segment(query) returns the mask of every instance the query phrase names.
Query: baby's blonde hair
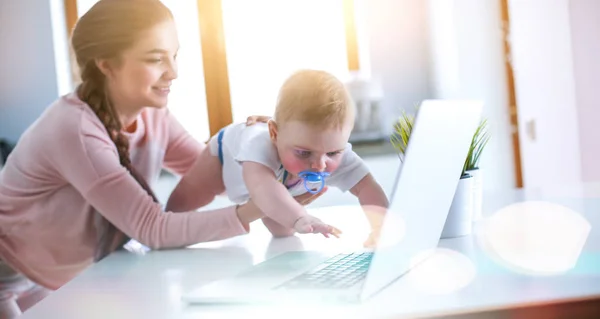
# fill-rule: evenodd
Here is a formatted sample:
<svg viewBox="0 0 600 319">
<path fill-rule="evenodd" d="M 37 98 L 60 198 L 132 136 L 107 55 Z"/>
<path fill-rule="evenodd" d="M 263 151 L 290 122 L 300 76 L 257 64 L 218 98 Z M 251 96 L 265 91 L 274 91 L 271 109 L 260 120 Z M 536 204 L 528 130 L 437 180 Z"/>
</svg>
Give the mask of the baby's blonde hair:
<svg viewBox="0 0 600 319">
<path fill-rule="evenodd" d="M 342 82 L 334 76 L 324 71 L 316 70 L 299 70 L 287 78 L 280 89 L 277 101 L 274 119 L 278 125 L 282 125 L 290 121 L 300 121 L 312 126 L 316 126 L 320 128 L 338 128 L 348 123 L 353 125 L 354 121 L 354 105 L 350 96 L 346 88 Z"/>
</svg>

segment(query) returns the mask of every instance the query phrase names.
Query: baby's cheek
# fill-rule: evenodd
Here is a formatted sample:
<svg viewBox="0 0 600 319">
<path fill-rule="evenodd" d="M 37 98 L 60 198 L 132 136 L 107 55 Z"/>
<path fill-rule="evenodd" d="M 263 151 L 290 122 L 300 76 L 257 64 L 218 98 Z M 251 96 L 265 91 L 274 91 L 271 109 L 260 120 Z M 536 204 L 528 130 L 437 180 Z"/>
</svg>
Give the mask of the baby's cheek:
<svg viewBox="0 0 600 319">
<path fill-rule="evenodd" d="M 295 156 L 293 155 L 286 155 L 281 158 L 284 168 L 289 172 L 293 174 L 297 174 L 302 171 L 306 170 L 306 164 Z"/>
<path fill-rule="evenodd" d="M 326 171 L 331 173 L 337 169 L 341 163 L 341 156 L 337 156 L 340 158 L 330 159 L 327 163 Z"/>
</svg>

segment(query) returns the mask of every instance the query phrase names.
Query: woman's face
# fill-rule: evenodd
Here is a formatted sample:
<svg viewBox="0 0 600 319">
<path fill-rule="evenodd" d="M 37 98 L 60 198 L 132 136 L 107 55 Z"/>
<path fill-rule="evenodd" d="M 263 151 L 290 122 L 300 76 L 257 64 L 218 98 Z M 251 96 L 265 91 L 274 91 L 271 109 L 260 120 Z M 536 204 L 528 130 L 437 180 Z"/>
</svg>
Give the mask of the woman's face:
<svg viewBox="0 0 600 319">
<path fill-rule="evenodd" d="M 140 109 L 144 107 L 153 107 L 160 108 L 167 105 L 172 80 L 177 79 L 177 69 L 176 58 L 179 46 L 175 24 L 171 19 L 155 26 L 141 34 L 139 40 L 128 49 L 124 51 L 117 62 L 106 62 L 103 71 L 107 77 L 109 92 L 113 104 L 121 110 L 125 109 L 130 110 Z"/>
</svg>

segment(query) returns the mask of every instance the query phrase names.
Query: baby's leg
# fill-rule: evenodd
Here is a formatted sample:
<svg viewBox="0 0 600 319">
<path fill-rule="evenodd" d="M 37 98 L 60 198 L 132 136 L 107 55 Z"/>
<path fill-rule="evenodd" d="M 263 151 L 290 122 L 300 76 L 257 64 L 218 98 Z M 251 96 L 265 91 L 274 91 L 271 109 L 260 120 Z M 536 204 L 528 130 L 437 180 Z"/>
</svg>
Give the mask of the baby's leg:
<svg viewBox="0 0 600 319">
<path fill-rule="evenodd" d="M 197 160 L 189 171 L 182 178 L 169 198 L 166 209 L 167 211 L 180 212 L 184 212 L 194 210 L 204 206 L 212 202 L 216 195 L 222 194 L 225 190 L 222 175 L 222 166 L 218 157 L 212 154 L 210 143 L 215 142 L 211 140 L 207 146 L 205 146 Z"/>
</svg>

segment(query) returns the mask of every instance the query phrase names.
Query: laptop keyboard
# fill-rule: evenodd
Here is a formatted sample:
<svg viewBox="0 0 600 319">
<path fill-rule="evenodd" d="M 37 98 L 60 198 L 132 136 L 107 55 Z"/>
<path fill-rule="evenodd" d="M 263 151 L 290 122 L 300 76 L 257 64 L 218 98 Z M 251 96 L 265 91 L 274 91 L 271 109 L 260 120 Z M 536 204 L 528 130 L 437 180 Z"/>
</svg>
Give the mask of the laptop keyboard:
<svg viewBox="0 0 600 319">
<path fill-rule="evenodd" d="M 359 253 L 339 254 L 330 258 L 312 269 L 282 284 L 278 289 L 300 289 L 323 288 L 338 289 L 351 287 L 364 279 L 366 275 L 373 256 L 373 252 L 366 252 L 364 253 Z"/>
</svg>

